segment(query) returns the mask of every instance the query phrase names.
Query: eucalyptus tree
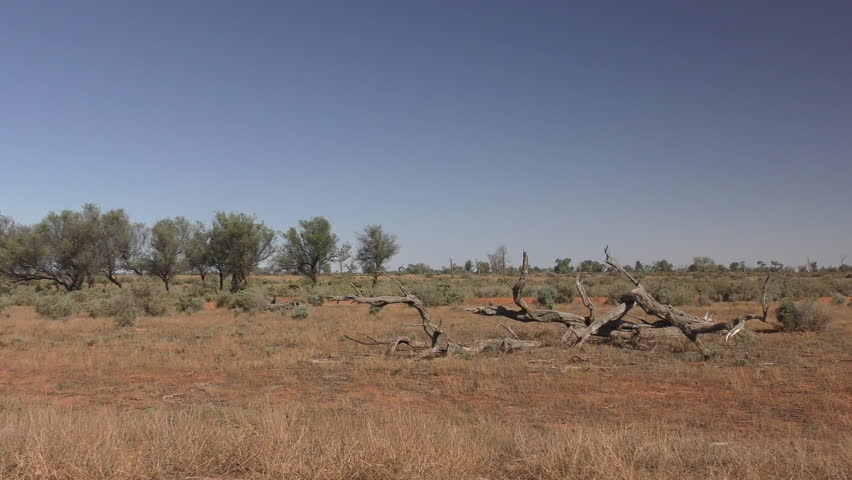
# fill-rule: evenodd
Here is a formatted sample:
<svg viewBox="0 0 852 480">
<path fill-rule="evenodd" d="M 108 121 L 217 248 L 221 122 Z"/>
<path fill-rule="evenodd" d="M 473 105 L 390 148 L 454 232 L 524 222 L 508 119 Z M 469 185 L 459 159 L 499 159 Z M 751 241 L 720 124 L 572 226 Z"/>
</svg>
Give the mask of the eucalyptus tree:
<svg viewBox="0 0 852 480">
<path fill-rule="evenodd" d="M 279 268 L 307 276 L 315 286 L 320 273 L 330 268 L 330 263 L 335 260 L 338 253 L 337 243 L 338 237 L 332 232 L 330 223 L 323 217 L 315 217 L 308 220 L 300 220 L 299 228 L 291 227 L 283 236 L 285 242 L 280 255 L 274 259 Z"/>
<path fill-rule="evenodd" d="M 358 247 L 357 252 L 355 257 L 361 266 L 363 271 L 373 276 L 372 286 L 375 287 L 379 276 L 385 269 L 386 262 L 400 251 L 396 235 L 383 232 L 381 225 L 369 225 L 364 228 L 363 232 L 357 235 Z"/>
<path fill-rule="evenodd" d="M 95 275 L 100 267 L 99 245 L 100 227 L 100 209 L 92 204 L 85 204 L 81 211 L 65 210 L 59 213 L 51 212 L 40 222 L 33 226 L 17 225 L 5 216 L 2 222 L 2 235 L 0 235 L 0 273 L 15 282 L 46 280 L 69 291 L 80 290 L 86 283 L 93 284 Z"/>
<path fill-rule="evenodd" d="M 166 291 L 170 290 L 170 285 L 176 275 L 186 267 L 186 248 L 190 239 L 191 223 L 183 217 L 161 219 L 151 229 L 151 239 L 150 252 L 147 258 L 146 265 L 147 272 L 159 278 L 163 281 Z"/>
<path fill-rule="evenodd" d="M 275 237 L 275 232 L 257 220 L 254 216 L 242 213 L 232 213 L 218 212 L 215 216 L 210 231 L 210 245 L 211 263 L 219 275 L 219 289 L 224 287 L 224 276 L 231 275 L 231 291 L 235 292 L 245 289 L 248 283 L 248 278 L 253 269 L 269 258 L 275 251 L 274 241 Z"/>
<path fill-rule="evenodd" d="M 190 236 L 185 251 L 186 262 L 188 269 L 198 274 L 202 282 L 202 286 L 206 286 L 206 276 L 213 267 L 213 262 L 210 243 L 210 232 L 206 230 L 203 223 L 197 222 L 191 229 Z"/>
<path fill-rule="evenodd" d="M 115 209 L 107 212 L 102 215 L 99 222 L 100 232 L 98 239 L 99 271 L 111 282 L 120 288 L 122 284 L 118 277 L 119 273 L 131 271 L 140 274 L 144 273 L 142 263 L 147 252 L 149 229 L 143 223 L 132 223 L 123 209 Z"/>
</svg>

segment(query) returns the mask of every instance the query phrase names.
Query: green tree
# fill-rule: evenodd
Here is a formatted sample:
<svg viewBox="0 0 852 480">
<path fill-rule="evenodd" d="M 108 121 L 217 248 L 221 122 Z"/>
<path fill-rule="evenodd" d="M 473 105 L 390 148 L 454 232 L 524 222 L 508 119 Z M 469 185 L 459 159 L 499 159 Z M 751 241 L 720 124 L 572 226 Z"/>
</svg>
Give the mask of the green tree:
<svg viewBox="0 0 852 480">
<path fill-rule="evenodd" d="M 364 272 L 373 276 L 372 286 L 375 288 L 379 275 L 384 271 L 386 262 L 400 251 L 396 235 L 385 233 L 380 225 L 369 225 L 364 228 L 362 233 L 357 235 L 358 247 L 355 258 L 361 266 Z"/>
<path fill-rule="evenodd" d="M 404 271 L 408 274 L 421 275 L 425 275 L 433 273 L 433 269 L 427 264 L 423 263 L 418 263 L 416 264 L 409 264 L 405 267 Z"/>
<path fill-rule="evenodd" d="M 590 260 L 584 260 L 578 268 L 578 271 L 586 273 L 599 273 L 604 271 L 605 267 L 602 263 L 596 261 Z"/>
<path fill-rule="evenodd" d="M 295 272 L 308 277 L 315 286 L 320 273 L 330 268 L 330 263 L 335 260 L 338 250 L 337 245 L 338 237 L 331 232 L 331 224 L 323 217 L 315 217 L 308 220 L 300 220 L 298 230 L 292 226 L 283 236 L 285 241 L 280 255 L 276 258 L 275 263 L 283 270 Z"/>
<path fill-rule="evenodd" d="M 464 266 L 464 270 L 467 272 L 472 272 L 473 270 L 473 261 L 469 259 L 465 262 Z"/>
<path fill-rule="evenodd" d="M 98 250 L 100 231 L 100 209 L 92 204 L 86 204 L 81 211 L 65 210 L 59 213 L 51 212 L 39 223 L 34 226 L 19 226 L 7 219 L 3 220 L 3 233 L 0 237 L 0 273 L 15 282 L 22 282 L 40 280 L 48 280 L 68 291 L 80 290 L 86 283 L 92 285 L 101 261 Z"/>
<path fill-rule="evenodd" d="M 202 282 L 202 286 L 206 286 L 206 277 L 213 265 L 210 243 L 210 234 L 205 228 L 204 223 L 198 222 L 191 227 L 188 241 L 185 248 L 185 253 L 186 265 L 188 269 L 198 274 Z"/>
<path fill-rule="evenodd" d="M 693 263 L 688 267 L 688 271 L 693 272 L 715 272 L 720 270 L 720 266 L 716 264 L 714 260 L 708 257 L 704 256 L 694 257 Z"/>
<path fill-rule="evenodd" d="M 99 258 L 99 272 L 105 276 L 108 280 L 120 288 L 123 286 L 118 277 L 119 273 L 123 271 L 133 271 L 141 275 L 142 266 L 141 262 L 147 248 L 149 231 L 145 225 L 140 223 L 133 224 L 123 209 L 115 209 L 107 212 L 102 215 L 99 222 L 100 230 L 98 242 Z"/>
<path fill-rule="evenodd" d="M 664 259 L 655 262 L 653 268 L 653 272 L 660 272 L 667 273 L 673 271 L 673 265 L 668 261 Z"/>
<path fill-rule="evenodd" d="M 151 249 L 146 264 L 146 270 L 163 281 L 166 290 L 169 291 L 171 283 L 177 273 L 186 267 L 185 251 L 190 240 L 191 230 L 191 224 L 184 217 L 176 217 L 159 220 L 151 229 Z"/>
<path fill-rule="evenodd" d="M 247 286 L 248 278 L 252 270 L 274 253 L 275 232 L 260 222 L 253 216 L 242 213 L 232 213 L 218 212 L 215 216 L 210 231 L 211 263 L 219 274 L 219 289 L 223 288 L 224 276 L 231 275 L 231 292 L 243 291 Z"/>
<path fill-rule="evenodd" d="M 555 262 L 554 272 L 558 274 L 567 274 L 573 272 L 573 267 L 570 265 L 572 260 L 571 258 L 565 258 L 561 259 L 557 258 Z"/>
</svg>

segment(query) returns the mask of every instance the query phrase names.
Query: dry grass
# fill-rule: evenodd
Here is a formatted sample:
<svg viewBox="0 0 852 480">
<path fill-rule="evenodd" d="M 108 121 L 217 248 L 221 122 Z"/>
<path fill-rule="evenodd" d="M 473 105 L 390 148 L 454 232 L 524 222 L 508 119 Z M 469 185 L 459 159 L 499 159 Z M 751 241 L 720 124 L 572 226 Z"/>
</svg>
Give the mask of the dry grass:
<svg viewBox="0 0 852 480">
<path fill-rule="evenodd" d="M 820 334 L 759 333 L 757 344 L 708 342 L 717 354 L 711 361 L 702 362 L 692 346 L 680 343 L 659 344 L 653 352 L 591 344 L 580 351 L 546 348 L 533 353 L 413 363 L 402 357 L 386 358 L 380 352 L 343 340 L 342 333 L 416 333 L 416 314 L 401 307 L 387 307 L 379 317 L 369 316 L 367 307 L 342 305 L 314 308 L 306 321 L 273 314 L 237 315 L 225 310 L 139 320 L 135 329 L 117 329 L 109 319 L 74 318 L 65 322 L 39 319 L 28 307 L 11 307 L 0 321 L 0 479 L 173 479 L 196 478 L 238 479 L 506 478 L 672 479 L 677 478 L 750 479 L 781 478 L 842 479 L 852 470 L 852 384 L 850 380 L 852 307 L 827 305 L 834 322 Z M 493 320 L 445 307 L 432 310 L 453 338 L 462 341 L 505 334 Z M 542 325 L 516 325 L 520 336 L 556 340 L 559 329 Z M 726 304 L 709 307 L 721 319 L 757 309 L 753 304 Z"/>
</svg>

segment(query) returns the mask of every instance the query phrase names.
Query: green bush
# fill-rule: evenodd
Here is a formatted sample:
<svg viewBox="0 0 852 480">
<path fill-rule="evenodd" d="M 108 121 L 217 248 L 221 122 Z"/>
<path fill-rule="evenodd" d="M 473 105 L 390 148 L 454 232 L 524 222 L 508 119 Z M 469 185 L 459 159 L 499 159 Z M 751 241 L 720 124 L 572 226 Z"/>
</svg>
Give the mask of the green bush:
<svg viewBox="0 0 852 480">
<path fill-rule="evenodd" d="M 188 315 L 199 311 L 203 309 L 204 305 L 204 301 L 202 297 L 187 295 L 181 295 L 177 297 L 177 310 Z"/>
<path fill-rule="evenodd" d="M 304 319 L 308 318 L 310 314 L 310 310 L 308 306 L 304 305 L 300 305 L 293 310 L 290 316 L 295 319 Z"/>
<path fill-rule="evenodd" d="M 109 310 L 110 299 L 94 298 L 87 301 L 81 305 L 82 310 L 91 318 L 101 318 L 110 316 Z"/>
<path fill-rule="evenodd" d="M 836 293 L 832 298 L 832 303 L 837 305 L 841 305 L 845 303 L 846 303 L 846 296 L 841 294 L 842 293 Z"/>
<path fill-rule="evenodd" d="M 572 303 L 575 296 L 575 289 L 573 285 L 564 284 L 560 283 L 555 287 L 556 293 L 556 303 L 563 304 L 568 304 Z"/>
<path fill-rule="evenodd" d="M 224 292 L 217 294 L 213 300 L 215 300 L 217 308 L 230 308 L 231 304 L 231 295 Z"/>
<path fill-rule="evenodd" d="M 148 279 L 135 282 L 126 289 L 133 300 L 133 302 L 144 315 L 149 316 L 160 316 L 164 315 L 168 312 L 169 306 L 168 294 L 158 282 Z"/>
<path fill-rule="evenodd" d="M 537 293 L 536 299 L 539 305 L 547 309 L 552 310 L 554 307 L 556 299 L 556 290 L 550 287 L 545 287 L 539 289 Z"/>
<path fill-rule="evenodd" d="M 78 303 L 74 301 L 69 295 L 59 294 L 55 295 L 50 295 L 39 297 L 35 302 L 35 309 L 37 313 L 43 317 L 53 319 L 66 319 L 78 313 L 80 307 Z"/>
<path fill-rule="evenodd" d="M 319 307 L 324 305 L 324 297 L 321 295 L 311 295 L 307 296 L 306 301 L 310 305 Z"/>
<path fill-rule="evenodd" d="M 382 307 L 376 306 L 371 305 L 369 309 L 369 314 L 375 316 L 379 315 L 382 311 Z"/>
<path fill-rule="evenodd" d="M 569 304 L 573 301 L 575 294 L 575 288 L 573 284 L 562 281 L 557 277 L 554 277 L 547 280 L 547 285 L 555 291 L 555 304 Z"/>
<path fill-rule="evenodd" d="M 811 299 L 799 308 L 791 298 L 783 298 L 780 302 L 779 306 L 776 312 L 776 318 L 781 325 L 783 330 L 788 331 L 821 331 L 825 329 L 830 319 L 823 309 Z"/>
<path fill-rule="evenodd" d="M 785 297 L 780 300 L 779 305 L 776 311 L 776 318 L 777 320 L 784 330 L 793 331 L 798 330 L 801 322 L 801 313 L 793 300 L 789 297 Z"/>
<path fill-rule="evenodd" d="M 463 300 L 464 296 L 463 292 L 455 285 L 444 282 L 432 283 L 434 282 L 424 282 L 414 288 L 412 293 L 420 299 L 425 306 L 442 306 L 458 304 Z"/>
<path fill-rule="evenodd" d="M 667 285 L 660 288 L 656 292 L 655 297 L 660 303 L 678 306 L 691 304 L 695 299 L 697 293 L 691 285 L 676 283 L 675 284 Z"/>
<path fill-rule="evenodd" d="M 240 312 L 253 312 L 261 310 L 269 303 L 266 299 L 262 292 L 254 289 L 247 289 L 235 293 L 230 296 L 230 307 L 231 307 Z"/>
<path fill-rule="evenodd" d="M 135 326 L 136 315 L 136 311 L 132 309 L 126 309 L 120 311 L 114 315 L 113 319 L 115 326 L 120 328 L 131 327 Z"/>
</svg>

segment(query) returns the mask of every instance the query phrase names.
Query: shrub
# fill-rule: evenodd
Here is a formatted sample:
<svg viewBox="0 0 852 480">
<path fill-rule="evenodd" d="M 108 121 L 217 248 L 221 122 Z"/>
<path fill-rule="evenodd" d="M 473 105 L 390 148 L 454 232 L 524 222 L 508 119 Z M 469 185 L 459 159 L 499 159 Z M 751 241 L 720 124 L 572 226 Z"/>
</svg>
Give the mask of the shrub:
<svg viewBox="0 0 852 480">
<path fill-rule="evenodd" d="M 565 304 L 570 304 L 573 300 L 575 295 L 575 291 L 572 285 L 563 284 L 559 284 L 555 287 L 556 293 L 556 297 L 555 299 L 556 303 Z"/>
<path fill-rule="evenodd" d="M 315 306 L 322 306 L 324 303 L 324 297 L 321 295 L 309 295 L 306 300 L 310 305 Z"/>
<path fill-rule="evenodd" d="M 295 319 L 303 319 L 308 318 L 310 314 L 310 310 L 308 306 L 304 305 L 299 305 L 301 306 L 296 307 L 291 314 L 291 317 Z"/>
<path fill-rule="evenodd" d="M 555 304 L 556 298 L 556 292 L 553 288 L 549 287 L 545 287 L 538 290 L 536 299 L 539 305 L 543 306 L 546 309 L 553 309 Z"/>
<path fill-rule="evenodd" d="M 118 295 L 114 296 L 108 300 L 103 302 L 103 308 L 102 315 L 96 315 L 99 316 L 111 317 L 115 320 L 119 317 L 126 318 L 130 318 L 134 319 L 142 313 L 141 307 L 137 305 L 135 297 L 128 291 Z"/>
<path fill-rule="evenodd" d="M 823 309 L 817 305 L 813 300 L 806 302 L 801 308 L 796 306 L 795 302 L 789 298 L 783 298 L 780 302 L 779 306 L 776 312 L 776 318 L 781 325 L 783 330 L 788 331 L 819 331 L 824 330 L 830 319 Z"/>
<path fill-rule="evenodd" d="M 233 294 L 230 297 L 230 306 L 240 312 L 253 312 L 263 309 L 268 303 L 268 302 L 262 292 L 252 289 L 246 289 Z"/>
<path fill-rule="evenodd" d="M 101 318 L 110 316 L 109 311 L 109 306 L 110 300 L 101 298 L 93 298 L 81 305 L 82 310 L 85 311 L 88 316 L 92 318 Z"/>
<path fill-rule="evenodd" d="M 229 308 L 231 305 L 231 295 L 227 293 L 223 292 L 217 295 L 214 299 L 218 308 Z"/>
<path fill-rule="evenodd" d="M 676 284 L 661 287 L 656 293 L 656 297 L 659 302 L 663 304 L 667 304 L 676 306 L 681 305 L 686 305 L 692 303 L 696 296 L 696 293 L 691 286 L 676 283 Z"/>
<path fill-rule="evenodd" d="M 67 295 L 58 295 L 42 296 L 35 301 L 35 309 L 38 314 L 44 317 L 56 320 L 59 319 L 66 319 L 76 314 L 79 310 L 79 304 L 73 301 L 71 297 Z"/>
<path fill-rule="evenodd" d="M 454 285 L 443 282 L 436 283 L 428 282 L 424 282 L 416 287 L 412 293 L 418 297 L 422 301 L 425 306 L 441 306 L 457 304 L 461 302 L 464 296 L 461 290 Z"/>
<path fill-rule="evenodd" d="M 199 311 L 203 309 L 204 305 L 204 301 L 201 297 L 188 295 L 181 295 L 177 297 L 177 308 L 179 311 L 188 315 Z"/>
<path fill-rule="evenodd" d="M 369 314 L 375 316 L 380 314 L 382 310 L 382 307 L 376 306 L 371 305 L 369 309 Z"/>
<path fill-rule="evenodd" d="M 809 331 L 814 332 L 823 331 L 829 323 L 830 318 L 823 308 L 813 301 L 808 301 L 801 309 L 801 327 L 802 331 Z"/>
<path fill-rule="evenodd" d="M 846 296 L 845 296 L 840 293 L 836 293 L 832 298 L 832 303 L 837 305 L 841 305 L 845 303 L 846 303 Z"/>
<path fill-rule="evenodd" d="M 555 303 L 560 304 L 568 304 L 572 302 L 575 295 L 575 292 L 573 284 L 562 282 L 558 280 L 560 279 L 555 277 L 547 280 L 547 285 L 555 291 Z"/>
<path fill-rule="evenodd" d="M 114 315 L 113 319 L 115 326 L 120 328 L 131 327 L 135 326 L 136 312 L 134 309 L 125 309 L 120 311 Z"/>
<path fill-rule="evenodd" d="M 169 303 L 167 297 L 167 293 L 157 282 L 147 279 L 144 281 L 139 281 L 135 282 L 127 289 L 135 305 L 144 315 L 151 316 L 160 316 L 165 315 L 168 311 Z"/>
<path fill-rule="evenodd" d="M 785 297 L 780 300 L 779 305 L 776 311 L 776 318 L 777 320 L 784 330 L 792 331 L 797 330 L 801 319 L 801 313 L 793 300 L 789 297 Z"/>
</svg>

